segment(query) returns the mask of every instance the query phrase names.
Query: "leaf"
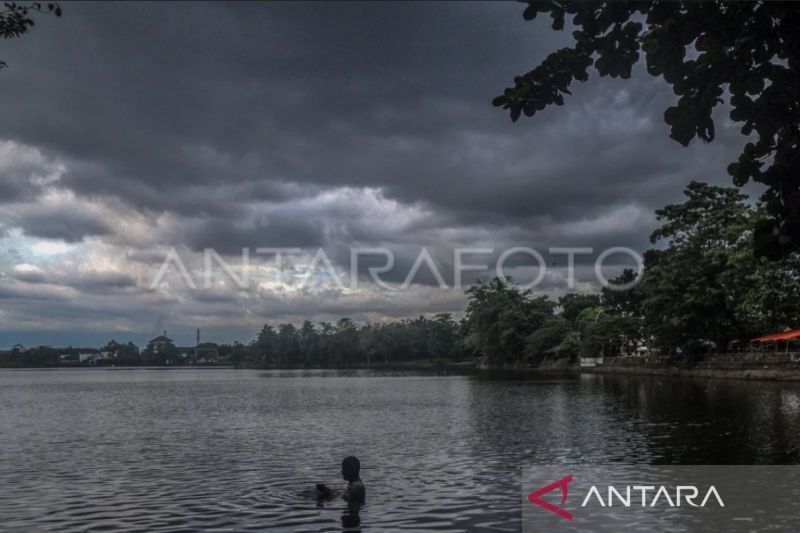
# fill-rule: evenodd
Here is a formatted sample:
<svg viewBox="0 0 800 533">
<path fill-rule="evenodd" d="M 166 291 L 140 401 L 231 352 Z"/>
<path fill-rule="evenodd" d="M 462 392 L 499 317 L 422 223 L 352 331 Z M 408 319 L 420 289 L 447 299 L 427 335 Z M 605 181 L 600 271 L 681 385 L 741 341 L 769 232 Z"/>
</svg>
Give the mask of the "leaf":
<svg viewBox="0 0 800 533">
<path fill-rule="evenodd" d="M 529 4 L 525 10 L 524 9 L 523 16 L 524 20 L 529 21 L 535 19 L 538 13 L 538 11 L 534 5 L 533 4 Z"/>
<path fill-rule="evenodd" d="M 492 105 L 495 107 L 499 107 L 503 106 L 507 104 L 509 100 L 505 95 L 501 95 L 496 97 L 492 100 Z"/>
</svg>

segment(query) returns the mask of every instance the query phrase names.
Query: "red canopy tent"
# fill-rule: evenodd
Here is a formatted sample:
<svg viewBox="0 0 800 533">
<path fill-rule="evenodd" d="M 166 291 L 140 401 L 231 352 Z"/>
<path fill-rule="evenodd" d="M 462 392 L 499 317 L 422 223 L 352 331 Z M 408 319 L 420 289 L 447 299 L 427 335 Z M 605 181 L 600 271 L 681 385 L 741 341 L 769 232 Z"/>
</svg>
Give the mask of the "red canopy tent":
<svg viewBox="0 0 800 533">
<path fill-rule="evenodd" d="M 796 339 L 800 339 L 800 329 L 795 329 L 782 332 L 765 335 L 751 340 L 751 342 L 766 342 L 787 341 Z"/>
</svg>

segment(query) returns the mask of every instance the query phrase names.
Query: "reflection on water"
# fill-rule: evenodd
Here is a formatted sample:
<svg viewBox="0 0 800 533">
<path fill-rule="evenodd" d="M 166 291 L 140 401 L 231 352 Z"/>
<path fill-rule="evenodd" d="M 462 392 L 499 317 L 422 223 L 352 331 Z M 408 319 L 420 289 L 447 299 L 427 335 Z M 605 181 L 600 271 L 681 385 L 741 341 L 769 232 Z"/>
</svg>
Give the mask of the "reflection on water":
<svg viewBox="0 0 800 533">
<path fill-rule="evenodd" d="M 10 531 L 56 529 L 61 531 L 112 530 L 260 530 L 271 528 L 294 531 L 471 530 L 519 531 L 520 470 L 525 464 L 582 463 L 726 464 L 797 463 L 800 458 L 800 385 L 730 381 L 691 381 L 667 378 L 587 375 L 578 377 L 518 380 L 456 376 L 391 376 L 362 373 L 237 371 L 233 370 L 119 370 L 0 371 L 0 432 L 4 441 L 0 451 L 0 527 Z M 353 454 L 362 460 L 362 478 L 369 489 L 368 500 L 359 513 L 360 526 L 340 499 L 321 502 L 309 495 L 317 482 L 344 489 L 338 468 L 343 457 Z"/>
</svg>

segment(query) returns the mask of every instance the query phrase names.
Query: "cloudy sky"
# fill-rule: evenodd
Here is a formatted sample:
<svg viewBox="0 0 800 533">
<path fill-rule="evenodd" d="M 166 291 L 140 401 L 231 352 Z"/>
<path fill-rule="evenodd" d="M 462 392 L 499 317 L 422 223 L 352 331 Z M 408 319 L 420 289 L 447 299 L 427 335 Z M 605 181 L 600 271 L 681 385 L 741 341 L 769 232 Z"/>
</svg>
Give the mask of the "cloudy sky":
<svg viewBox="0 0 800 533">
<path fill-rule="evenodd" d="M 646 250 L 656 208 L 680 199 L 682 189 L 691 178 L 728 185 L 724 170 L 744 141 L 720 113 L 715 143 L 684 148 L 669 139 L 662 112 L 675 99 L 668 87 L 639 68 L 631 81 L 592 78 L 575 89 L 566 104 L 513 124 L 505 112 L 491 107 L 491 99 L 550 52 L 565 44 L 569 32 L 553 32 L 545 21 L 525 22 L 516 3 L 409 3 L 299 4 L 66 4 L 63 18 L 39 17 L 30 35 L 2 43 L 0 58 L 9 64 L 0 76 L 0 348 L 14 343 L 96 345 L 112 338 L 141 342 L 164 329 L 180 343 L 190 343 L 198 326 L 208 341 L 250 340 L 263 322 L 331 319 L 346 315 L 363 322 L 463 309 L 463 291 L 438 289 L 425 266 L 407 291 L 388 291 L 367 281 L 341 288 L 319 273 L 302 270 L 320 246 L 344 279 L 350 271 L 350 247 L 386 247 L 396 256 L 395 268 L 384 275 L 388 283 L 401 283 L 424 246 L 451 286 L 454 247 L 493 248 L 493 256 L 470 257 L 468 262 L 490 264 L 509 246 L 533 247 L 545 256 L 549 269 L 538 290 L 555 295 L 565 292 L 565 257 L 546 254 L 549 247 L 591 247 L 599 252 L 577 261 L 577 290 L 597 290 L 591 267 L 598 253 L 611 245 Z M 212 248 L 240 275 L 251 274 L 251 284 L 244 290 L 218 271 L 207 289 L 202 278 L 204 249 Z M 279 280 L 273 256 L 255 257 L 242 269 L 242 248 L 299 247 L 302 253 L 284 259 Z M 196 291 L 187 287 L 173 264 L 155 289 L 151 282 L 172 248 L 197 282 Z M 523 280 L 537 276 L 528 258 L 517 258 L 508 271 Z M 616 255 L 609 268 L 632 266 L 630 260 Z"/>
</svg>

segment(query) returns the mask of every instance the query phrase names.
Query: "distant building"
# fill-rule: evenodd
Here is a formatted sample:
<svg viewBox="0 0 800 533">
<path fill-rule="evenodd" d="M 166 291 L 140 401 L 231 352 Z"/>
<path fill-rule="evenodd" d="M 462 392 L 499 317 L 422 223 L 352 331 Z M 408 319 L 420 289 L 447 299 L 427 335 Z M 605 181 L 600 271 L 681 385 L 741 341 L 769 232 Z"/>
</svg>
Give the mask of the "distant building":
<svg viewBox="0 0 800 533">
<path fill-rule="evenodd" d="M 74 364 L 79 362 L 79 354 L 74 354 L 67 353 L 65 354 L 59 354 L 59 362 L 63 364 Z"/>
<path fill-rule="evenodd" d="M 95 349 L 80 349 L 78 356 L 78 363 L 90 363 L 100 358 L 101 356 L 100 351 Z"/>
<path fill-rule="evenodd" d="M 196 334 L 196 345 L 194 349 L 194 359 L 195 363 L 215 363 L 219 361 L 219 347 L 216 343 L 208 342 L 201 343 L 200 329 L 197 329 Z"/>
<path fill-rule="evenodd" d="M 195 347 L 191 346 L 182 346 L 177 348 L 178 357 L 185 362 L 190 361 L 194 357 Z"/>
<path fill-rule="evenodd" d="M 219 360 L 219 347 L 216 343 L 207 342 L 198 344 L 195 350 L 195 361 L 203 363 L 216 362 Z"/>
<path fill-rule="evenodd" d="M 166 336 L 166 331 L 164 334 L 152 339 L 148 343 L 148 350 L 156 354 L 167 351 L 175 346 L 172 340 Z"/>
</svg>

